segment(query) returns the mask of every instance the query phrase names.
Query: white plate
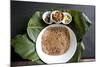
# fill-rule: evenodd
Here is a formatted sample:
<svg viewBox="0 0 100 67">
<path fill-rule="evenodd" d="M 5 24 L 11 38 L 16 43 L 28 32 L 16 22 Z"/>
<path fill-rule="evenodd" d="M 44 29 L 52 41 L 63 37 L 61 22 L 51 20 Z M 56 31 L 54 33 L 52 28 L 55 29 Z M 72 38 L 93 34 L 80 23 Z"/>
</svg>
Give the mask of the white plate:
<svg viewBox="0 0 100 67">
<path fill-rule="evenodd" d="M 57 63 L 64 63 L 70 60 L 74 54 L 76 50 L 77 46 L 77 42 L 76 37 L 73 31 L 67 26 L 59 24 L 52 24 L 54 25 L 50 25 L 44 28 L 40 33 L 37 38 L 36 45 L 36 49 L 37 53 L 41 60 L 48 64 Z M 44 32 L 44 31 L 48 30 L 46 29 L 50 27 L 64 27 L 68 29 L 70 34 L 70 47 L 69 48 L 64 54 L 60 55 L 56 55 L 56 56 L 45 54 L 42 50 L 42 42 L 41 44 L 42 35 Z"/>
</svg>

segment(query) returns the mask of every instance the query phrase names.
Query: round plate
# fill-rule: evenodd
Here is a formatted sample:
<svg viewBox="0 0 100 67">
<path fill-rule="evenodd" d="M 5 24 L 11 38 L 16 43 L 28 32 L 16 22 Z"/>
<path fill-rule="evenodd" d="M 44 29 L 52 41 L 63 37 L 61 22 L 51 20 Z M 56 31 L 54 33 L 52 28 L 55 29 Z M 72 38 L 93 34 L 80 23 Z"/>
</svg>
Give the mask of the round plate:
<svg viewBox="0 0 100 67">
<path fill-rule="evenodd" d="M 76 50 L 77 46 L 77 42 L 76 37 L 73 31 L 67 26 L 59 24 L 52 24 L 54 25 L 50 25 L 44 28 L 40 33 L 37 38 L 36 45 L 36 49 L 37 53 L 41 60 L 48 64 L 57 63 L 64 63 L 70 60 L 74 54 Z M 52 56 L 54 55 L 49 55 L 43 52 L 42 47 L 41 41 L 42 37 L 42 35 L 44 32 L 44 31 L 48 30 L 46 29 L 50 27 L 63 27 L 67 28 L 70 34 L 70 47 L 69 48 L 64 54 L 60 55 Z"/>
</svg>

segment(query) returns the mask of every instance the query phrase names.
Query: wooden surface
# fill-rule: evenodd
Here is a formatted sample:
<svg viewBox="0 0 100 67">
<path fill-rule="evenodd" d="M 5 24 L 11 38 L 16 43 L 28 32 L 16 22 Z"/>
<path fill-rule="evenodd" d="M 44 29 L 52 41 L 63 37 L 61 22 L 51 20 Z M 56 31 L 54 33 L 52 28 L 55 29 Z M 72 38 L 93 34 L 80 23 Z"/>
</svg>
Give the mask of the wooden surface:
<svg viewBox="0 0 100 67">
<path fill-rule="evenodd" d="M 31 66 L 34 65 L 32 66 L 36 65 L 38 65 L 31 61 L 19 61 L 17 62 L 12 62 L 11 65 L 12 67 L 17 66 Z M 94 62 L 96 60 L 94 59 L 90 58 L 92 59 L 81 59 L 80 62 Z M 66 64 L 67 64 L 67 63 L 66 62 Z"/>
</svg>

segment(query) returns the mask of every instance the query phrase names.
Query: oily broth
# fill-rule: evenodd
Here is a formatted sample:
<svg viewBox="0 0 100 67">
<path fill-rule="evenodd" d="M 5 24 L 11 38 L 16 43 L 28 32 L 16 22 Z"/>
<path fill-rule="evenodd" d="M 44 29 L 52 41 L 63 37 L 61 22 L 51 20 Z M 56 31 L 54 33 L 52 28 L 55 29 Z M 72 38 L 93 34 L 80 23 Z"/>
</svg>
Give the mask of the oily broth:
<svg viewBox="0 0 100 67">
<path fill-rule="evenodd" d="M 43 33 L 42 38 L 42 48 L 43 52 L 49 55 L 61 55 L 65 53 L 68 49 L 70 45 L 70 35 L 68 29 L 67 29 L 64 27 L 51 27 L 49 28 Z"/>
</svg>

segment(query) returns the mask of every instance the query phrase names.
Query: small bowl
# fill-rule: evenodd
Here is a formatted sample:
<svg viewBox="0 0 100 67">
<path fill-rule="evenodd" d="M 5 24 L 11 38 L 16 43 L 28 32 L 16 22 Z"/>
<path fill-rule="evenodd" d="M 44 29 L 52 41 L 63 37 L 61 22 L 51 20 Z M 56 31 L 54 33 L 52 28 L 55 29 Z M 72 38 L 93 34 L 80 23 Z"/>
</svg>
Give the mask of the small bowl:
<svg viewBox="0 0 100 67">
<path fill-rule="evenodd" d="M 42 16 L 43 21 L 47 24 L 51 24 L 54 23 L 50 21 L 50 19 L 51 11 L 48 11 L 44 12 L 44 14 Z"/>
<path fill-rule="evenodd" d="M 52 24 L 54 25 L 50 25 L 44 28 L 40 33 L 37 38 L 36 45 L 36 49 L 37 53 L 41 60 L 48 64 L 59 63 L 65 63 L 69 61 L 73 56 L 75 53 L 77 46 L 77 42 L 76 37 L 73 31 L 67 26 L 60 24 Z M 42 47 L 42 42 L 41 44 L 42 39 L 42 36 L 44 32 L 48 30 L 48 28 L 50 28 L 51 27 L 66 27 L 64 28 L 68 29 L 70 36 L 70 47 L 69 48 L 64 54 L 60 55 L 52 56 L 54 55 L 49 55 L 43 52 Z"/>
<path fill-rule="evenodd" d="M 65 12 L 63 12 L 64 16 L 64 21 L 61 23 L 65 24 L 69 24 L 72 20 L 72 17 L 69 13 Z"/>
<path fill-rule="evenodd" d="M 58 24 L 64 21 L 64 16 L 63 12 L 56 10 L 52 12 L 50 16 L 51 23 L 52 22 L 53 22 L 57 24 Z M 53 19 L 53 15 L 57 12 L 61 12 L 63 16 L 62 20 L 57 21 Z"/>
</svg>

